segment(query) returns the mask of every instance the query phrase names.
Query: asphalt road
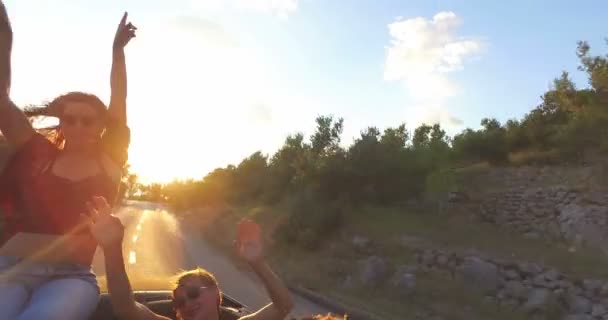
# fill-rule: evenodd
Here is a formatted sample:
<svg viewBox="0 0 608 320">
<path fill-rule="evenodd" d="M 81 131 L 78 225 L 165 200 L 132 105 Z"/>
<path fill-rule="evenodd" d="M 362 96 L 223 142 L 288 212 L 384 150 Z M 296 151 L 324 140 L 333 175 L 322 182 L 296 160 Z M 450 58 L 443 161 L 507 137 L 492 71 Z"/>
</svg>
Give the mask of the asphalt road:
<svg viewBox="0 0 608 320">
<path fill-rule="evenodd" d="M 194 268 L 199 266 L 208 270 L 216 276 L 222 291 L 254 310 L 268 304 L 270 300 L 263 286 L 251 272 L 237 268 L 231 261 L 206 243 L 199 232 L 189 229 L 188 225 L 183 225 L 167 210 L 155 204 L 138 202 L 131 202 L 126 206 L 121 208 L 117 214 L 121 219 L 126 229 L 124 241 L 125 258 L 130 279 L 135 290 L 166 290 L 172 287 L 171 278 L 180 271 Z M 328 310 L 304 298 L 294 294 L 295 307 L 291 316 L 302 316 L 329 312 Z M 99 250 L 95 256 L 93 265 L 96 272 L 100 277 L 100 284 L 103 290 L 105 285 L 103 261 L 103 255 Z"/>
</svg>

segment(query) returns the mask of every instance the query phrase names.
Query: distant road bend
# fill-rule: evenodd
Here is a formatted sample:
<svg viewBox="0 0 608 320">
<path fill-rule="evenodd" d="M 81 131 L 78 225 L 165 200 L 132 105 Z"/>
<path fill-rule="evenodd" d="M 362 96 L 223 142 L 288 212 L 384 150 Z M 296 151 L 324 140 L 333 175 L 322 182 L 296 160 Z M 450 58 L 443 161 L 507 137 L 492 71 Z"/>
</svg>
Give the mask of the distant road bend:
<svg viewBox="0 0 608 320">
<path fill-rule="evenodd" d="M 118 211 L 118 215 L 125 226 L 125 251 L 127 267 L 134 290 L 165 290 L 171 288 L 171 277 L 180 271 L 194 268 L 198 266 L 205 268 L 215 275 L 220 285 L 222 291 L 254 310 L 263 306 L 270 302 L 269 298 L 262 285 L 250 274 L 237 268 L 226 258 L 213 249 L 203 239 L 200 233 L 189 231 L 187 226 L 182 226 L 176 218 L 166 209 L 156 204 L 143 202 L 130 202 Z M 293 297 L 295 305 L 291 315 L 296 317 L 329 312 L 328 310 L 294 293 Z M 103 255 L 99 249 L 95 256 L 93 266 L 96 272 L 100 277 L 100 286 L 105 287 Z"/>
</svg>

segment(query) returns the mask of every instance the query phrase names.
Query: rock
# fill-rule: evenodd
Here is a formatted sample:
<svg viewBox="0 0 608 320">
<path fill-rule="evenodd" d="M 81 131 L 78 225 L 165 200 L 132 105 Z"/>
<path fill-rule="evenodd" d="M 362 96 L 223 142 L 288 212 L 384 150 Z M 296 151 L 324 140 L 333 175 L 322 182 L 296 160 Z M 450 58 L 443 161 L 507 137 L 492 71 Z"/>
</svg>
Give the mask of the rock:
<svg viewBox="0 0 608 320">
<path fill-rule="evenodd" d="M 437 257 L 437 264 L 440 266 L 445 266 L 447 265 L 449 260 L 448 257 L 442 254 Z"/>
<path fill-rule="evenodd" d="M 351 242 L 353 246 L 356 251 L 363 252 L 367 250 L 365 249 L 368 249 L 371 242 L 370 239 L 362 236 L 354 236 L 351 241 Z"/>
<path fill-rule="evenodd" d="M 361 268 L 360 275 L 360 279 L 363 284 L 367 286 L 377 286 L 381 285 L 384 279 L 387 275 L 388 269 L 385 260 L 379 257 L 375 256 L 371 256 L 364 260 L 360 261 Z"/>
<path fill-rule="evenodd" d="M 522 262 L 517 264 L 517 266 L 521 273 L 522 273 L 527 276 L 539 274 L 542 270 L 541 267 L 535 264 L 526 262 Z"/>
<path fill-rule="evenodd" d="M 591 311 L 591 315 L 594 317 L 599 317 L 603 316 L 608 313 L 608 310 L 603 305 L 599 304 L 594 304 Z"/>
<path fill-rule="evenodd" d="M 558 282 L 558 286 L 563 289 L 567 290 L 571 290 L 569 289 L 575 286 L 570 282 L 566 280 L 559 280 Z"/>
<path fill-rule="evenodd" d="M 544 274 L 545 279 L 549 280 L 550 281 L 556 281 L 560 279 L 561 277 L 558 271 L 554 269 L 548 269 Z"/>
<path fill-rule="evenodd" d="M 545 289 L 534 289 L 529 295 L 527 300 L 523 306 L 523 308 L 526 312 L 530 312 L 543 311 L 548 304 L 551 300 L 552 295 L 550 290 Z"/>
<path fill-rule="evenodd" d="M 605 229 L 602 225 L 606 222 L 606 214 L 594 205 L 586 205 L 574 202 L 562 207 L 559 213 L 558 219 L 561 231 L 565 238 L 574 242 L 578 246 L 583 243 L 600 248 L 605 244 L 608 239 Z"/>
<path fill-rule="evenodd" d="M 585 292 L 580 287 L 573 285 L 572 287 L 568 288 L 568 293 L 574 295 L 581 295 Z"/>
<path fill-rule="evenodd" d="M 604 284 L 600 290 L 600 295 L 603 297 L 608 297 L 608 283 L 607 283 L 605 284 Z"/>
<path fill-rule="evenodd" d="M 509 270 L 504 271 L 504 275 L 506 279 L 511 280 L 520 280 L 521 278 L 520 274 L 515 270 L 511 269 L 507 269 Z"/>
<path fill-rule="evenodd" d="M 544 275 L 540 274 L 542 275 L 537 275 L 533 280 L 532 282 L 534 286 L 544 288 L 550 288 L 549 283 L 545 278 Z"/>
<path fill-rule="evenodd" d="M 556 297 L 562 297 L 565 293 L 566 291 L 565 290 L 561 288 L 556 288 L 558 289 L 554 289 L 553 292 Z"/>
<path fill-rule="evenodd" d="M 413 292 L 416 286 L 416 277 L 414 274 L 407 273 L 403 274 L 398 274 L 393 277 L 391 283 L 402 295 L 407 295 Z"/>
<path fill-rule="evenodd" d="M 528 290 L 521 282 L 517 281 L 508 281 L 505 285 L 505 290 L 504 288 L 505 293 L 507 296 L 515 299 L 522 300 L 526 298 Z"/>
<path fill-rule="evenodd" d="M 462 276 L 464 281 L 484 291 L 492 291 L 499 287 L 501 279 L 497 266 L 476 257 L 466 257 L 461 267 Z"/>
<path fill-rule="evenodd" d="M 579 295 L 569 295 L 566 302 L 568 306 L 569 310 L 575 314 L 580 314 L 587 313 L 591 312 L 592 306 L 592 304 L 589 299 Z"/>
<path fill-rule="evenodd" d="M 583 288 L 588 291 L 595 293 L 600 291 L 603 285 L 603 282 L 600 280 L 589 279 L 585 279 L 584 281 L 583 279 Z"/>
<path fill-rule="evenodd" d="M 435 256 L 433 252 L 431 251 L 425 251 L 422 256 L 422 261 L 421 261 L 423 265 L 428 266 L 434 265 L 435 261 Z"/>
<path fill-rule="evenodd" d="M 560 288 L 560 282 L 558 281 L 553 281 L 547 280 L 547 288 L 554 290 Z"/>
</svg>

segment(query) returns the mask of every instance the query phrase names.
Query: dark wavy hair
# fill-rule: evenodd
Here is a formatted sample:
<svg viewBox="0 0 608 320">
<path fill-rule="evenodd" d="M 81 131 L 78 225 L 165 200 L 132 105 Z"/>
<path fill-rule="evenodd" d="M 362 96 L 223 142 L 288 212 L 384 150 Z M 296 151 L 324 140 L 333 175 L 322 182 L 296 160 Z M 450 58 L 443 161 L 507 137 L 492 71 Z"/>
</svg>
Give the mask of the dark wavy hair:
<svg viewBox="0 0 608 320">
<path fill-rule="evenodd" d="M 75 91 L 61 95 L 49 102 L 41 105 L 30 105 L 24 108 L 25 115 L 32 121 L 42 118 L 49 117 L 54 117 L 59 118 L 63 115 L 63 111 L 66 104 L 75 102 L 79 103 L 83 103 L 93 107 L 103 122 L 105 122 L 107 114 L 107 108 L 100 98 L 92 94 Z M 42 133 L 55 145 L 59 148 L 63 148 L 65 138 L 62 133 L 58 124 L 54 126 L 47 127 L 36 129 Z"/>
</svg>

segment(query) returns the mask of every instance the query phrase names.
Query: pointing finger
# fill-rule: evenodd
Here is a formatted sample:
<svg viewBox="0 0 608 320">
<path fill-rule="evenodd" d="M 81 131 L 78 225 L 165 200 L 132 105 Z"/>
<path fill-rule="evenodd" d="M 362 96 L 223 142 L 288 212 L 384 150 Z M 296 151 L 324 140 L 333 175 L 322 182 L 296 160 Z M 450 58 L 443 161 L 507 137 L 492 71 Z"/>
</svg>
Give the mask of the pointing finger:
<svg viewBox="0 0 608 320">
<path fill-rule="evenodd" d="M 126 23 L 128 16 L 128 12 L 125 11 L 121 20 L 120 23 L 121 26 L 126 24 Z"/>
</svg>

